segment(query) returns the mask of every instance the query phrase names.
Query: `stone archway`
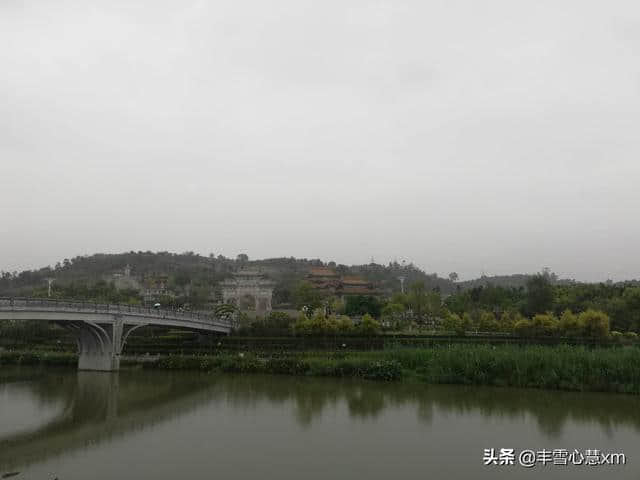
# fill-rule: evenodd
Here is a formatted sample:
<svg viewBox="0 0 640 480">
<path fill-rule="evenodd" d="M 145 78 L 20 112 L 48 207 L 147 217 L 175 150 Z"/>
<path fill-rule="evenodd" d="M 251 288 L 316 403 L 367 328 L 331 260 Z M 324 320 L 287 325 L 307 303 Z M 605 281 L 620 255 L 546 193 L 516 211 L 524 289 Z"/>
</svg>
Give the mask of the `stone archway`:
<svg viewBox="0 0 640 480">
<path fill-rule="evenodd" d="M 237 306 L 239 310 L 244 311 L 258 311 L 258 300 L 253 296 L 249 294 L 244 294 L 236 298 Z"/>
<path fill-rule="evenodd" d="M 272 309 L 272 299 L 274 283 L 258 271 L 252 270 L 244 270 L 234 273 L 233 278 L 227 279 L 221 283 L 223 299 L 223 303 L 230 303 L 234 304 L 242 311 L 254 311 L 258 314 L 268 314 Z M 246 300 L 250 298 L 253 302 Z"/>
</svg>

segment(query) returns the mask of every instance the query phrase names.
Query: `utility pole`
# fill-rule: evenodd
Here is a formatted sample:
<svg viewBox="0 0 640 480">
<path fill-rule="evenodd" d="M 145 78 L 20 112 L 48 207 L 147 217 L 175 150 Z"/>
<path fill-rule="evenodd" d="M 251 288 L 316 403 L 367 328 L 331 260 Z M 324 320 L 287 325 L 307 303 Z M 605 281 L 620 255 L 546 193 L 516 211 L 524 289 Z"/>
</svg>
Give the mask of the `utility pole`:
<svg viewBox="0 0 640 480">
<path fill-rule="evenodd" d="M 404 282 L 406 278 L 405 276 L 400 276 L 398 277 L 397 277 L 401 284 L 401 293 L 405 294 L 404 289 Z"/>
<path fill-rule="evenodd" d="M 48 284 L 48 297 L 51 297 L 52 291 L 52 285 L 55 280 L 54 278 L 47 278 L 46 280 Z"/>
</svg>

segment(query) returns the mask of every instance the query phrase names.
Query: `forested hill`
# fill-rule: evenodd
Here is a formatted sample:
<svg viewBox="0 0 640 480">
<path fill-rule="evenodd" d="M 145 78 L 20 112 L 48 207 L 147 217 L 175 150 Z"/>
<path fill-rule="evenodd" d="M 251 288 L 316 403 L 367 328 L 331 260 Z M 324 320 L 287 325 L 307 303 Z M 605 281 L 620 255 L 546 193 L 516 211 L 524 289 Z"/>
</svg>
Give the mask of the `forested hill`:
<svg viewBox="0 0 640 480">
<path fill-rule="evenodd" d="M 465 281 L 458 282 L 458 284 L 462 290 L 474 289 L 474 288 L 491 286 L 509 288 L 516 288 L 525 287 L 527 283 L 535 274 L 513 274 L 511 275 L 503 275 L 489 276 L 483 275 L 479 278 Z M 550 276 L 552 283 L 556 283 L 559 281 L 554 276 Z"/>
<path fill-rule="evenodd" d="M 482 276 L 476 279 L 458 282 L 461 289 L 465 290 L 480 287 L 492 286 L 508 288 L 515 288 L 524 287 L 528 280 L 534 275 L 524 274 L 514 274 L 512 275 Z"/>
<path fill-rule="evenodd" d="M 479 278 L 471 280 L 463 281 L 456 283 L 462 291 L 482 287 L 489 287 L 518 288 L 525 288 L 528 281 L 537 274 L 513 274 L 511 275 L 503 275 L 489 276 L 483 275 Z M 546 269 L 543 271 L 547 276 L 552 284 L 557 285 L 572 285 L 582 283 L 575 280 L 558 278 L 555 274 Z"/>
<path fill-rule="evenodd" d="M 258 260 L 251 260 L 243 253 L 234 258 L 213 255 L 203 256 L 190 252 L 181 253 L 133 251 L 119 254 L 97 254 L 66 259 L 53 266 L 19 272 L 2 272 L 0 279 L 0 296 L 32 295 L 35 290 L 42 290 L 46 285 L 47 278 L 54 278 L 57 286 L 73 284 L 78 285 L 92 285 L 102 282 L 109 282 L 118 274 L 122 274 L 126 265 L 131 266 L 131 275 L 141 280 L 150 276 L 167 275 L 170 286 L 179 289 L 188 286 L 191 291 L 209 292 L 219 282 L 241 268 L 259 269 L 276 282 L 275 300 L 286 303 L 295 284 L 304 278 L 311 266 L 328 266 L 334 268 L 340 275 L 359 276 L 373 282 L 385 293 L 392 293 L 400 290 L 399 276 L 404 276 L 406 286 L 419 280 L 424 282 L 428 290 L 439 290 L 444 294 L 456 292 L 456 284 L 447 279 L 423 271 L 411 264 L 402 266 L 396 262 L 386 265 L 374 264 L 348 266 L 314 259 L 278 258 Z"/>
</svg>

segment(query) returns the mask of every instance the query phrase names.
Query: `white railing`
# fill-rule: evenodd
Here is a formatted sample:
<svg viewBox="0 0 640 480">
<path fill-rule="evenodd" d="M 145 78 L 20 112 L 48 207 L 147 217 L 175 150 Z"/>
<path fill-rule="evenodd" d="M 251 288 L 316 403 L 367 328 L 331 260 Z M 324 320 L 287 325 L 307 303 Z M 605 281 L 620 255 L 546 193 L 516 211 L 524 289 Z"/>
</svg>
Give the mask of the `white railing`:
<svg viewBox="0 0 640 480">
<path fill-rule="evenodd" d="M 212 314 L 201 312 L 193 312 L 176 309 L 164 309 L 132 305 L 112 304 L 104 304 L 60 299 L 15 297 L 17 298 L 0 297 L 0 310 L 8 311 L 21 310 L 60 311 L 68 312 L 118 314 L 134 315 L 162 319 L 183 320 L 231 328 L 232 324 L 226 319 L 216 318 Z"/>
</svg>

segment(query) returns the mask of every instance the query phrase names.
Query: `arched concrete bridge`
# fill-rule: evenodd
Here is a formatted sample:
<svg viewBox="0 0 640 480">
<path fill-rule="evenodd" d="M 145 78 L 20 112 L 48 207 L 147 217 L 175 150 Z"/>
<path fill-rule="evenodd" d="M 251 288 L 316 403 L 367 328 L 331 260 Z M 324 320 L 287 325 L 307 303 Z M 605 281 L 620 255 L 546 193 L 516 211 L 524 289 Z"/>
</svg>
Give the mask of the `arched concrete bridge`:
<svg viewBox="0 0 640 480">
<path fill-rule="evenodd" d="M 120 357 L 128 336 L 135 330 L 143 326 L 152 325 L 181 328 L 200 331 L 230 333 L 232 326 L 231 321 L 200 313 L 157 309 L 125 305 L 99 304 L 73 301 L 29 298 L 0 298 L 0 320 L 35 320 L 52 321 L 72 331 L 77 341 L 79 356 L 78 369 L 83 370 L 114 371 L 119 369 Z"/>
</svg>

